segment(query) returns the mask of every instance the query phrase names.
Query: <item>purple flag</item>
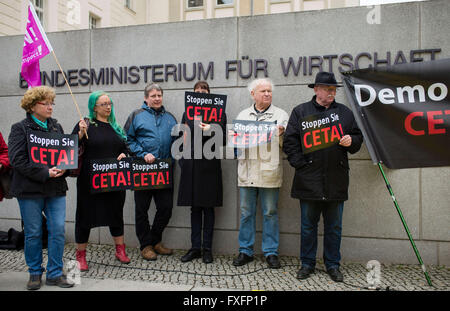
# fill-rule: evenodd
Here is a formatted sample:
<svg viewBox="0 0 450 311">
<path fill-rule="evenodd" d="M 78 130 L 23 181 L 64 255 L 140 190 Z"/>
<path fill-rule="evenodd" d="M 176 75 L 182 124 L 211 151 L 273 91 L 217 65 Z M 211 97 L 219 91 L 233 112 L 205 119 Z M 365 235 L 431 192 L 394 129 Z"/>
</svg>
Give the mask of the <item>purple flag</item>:
<svg viewBox="0 0 450 311">
<path fill-rule="evenodd" d="M 42 27 L 34 9 L 33 5 L 29 2 L 28 15 L 28 19 L 25 32 L 23 51 L 21 73 L 22 77 L 27 81 L 29 87 L 32 87 L 41 85 L 40 71 L 39 60 L 48 54 L 53 51 L 52 47 Z"/>
</svg>

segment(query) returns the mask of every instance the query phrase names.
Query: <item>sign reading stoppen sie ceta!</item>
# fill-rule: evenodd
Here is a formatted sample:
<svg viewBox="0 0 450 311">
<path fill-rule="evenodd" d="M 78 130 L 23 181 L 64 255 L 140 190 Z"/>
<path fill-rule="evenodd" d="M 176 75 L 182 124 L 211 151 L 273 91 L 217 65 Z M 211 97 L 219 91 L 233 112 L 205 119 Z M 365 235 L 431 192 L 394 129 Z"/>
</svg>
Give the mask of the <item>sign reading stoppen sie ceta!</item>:
<svg viewBox="0 0 450 311">
<path fill-rule="evenodd" d="M 75 134 L 72 135 L 55 133 L 51 133 L 39 131 L 29 131 L 27 134 L 27 141 L 29 158 L 32 166 L 41 167 L 56 167 L 60 169 L 73 169 L 78 167 L 78 136 Z"/>
<path fill-rule="evenodd" d="M 340 123 L 339 116 L 336 108 L 322 113 L 310 115 L 302 119 L 300 123 L 301 131 L 301 139 L 303 154 L 310 153 L 319 150 L 324 149 L 339 143 L 340 139 L 344 136 L 342 124 Z"/>
<path fill-rule="evenodd" d="M 130 189 L 131 190 L 163 189 L 172 187 L 172 166 L 171 159 L 156 160 L 152 163 L 147 163 L 143 160 L 138 158 L 125 158 L 119 161 L 113 158 L 108 159 L 99 159 L 90 161 L 90 169 L 91 193 L 95 193 L 117 191 Z"/>
<path fill-rule="evenodd" d="M 245 120 L 233 120 L 233 129 L 234 135 L 229 137 L 228 141 L 228 145 L 232 147 L 239 148 L 249 148 L 264 144 L 270 143 L 274 134 L 276 133 L 277 127 L 276 122 L 255 121 Z"/>
<path fill-rule="evenodd" d="M 185 111 L 187 120 L 192 121 L 196 120 L 205 123 L 220 123 L 224 115 L 227 99 L 226 95 L 213 94 L 190 92 L 185 92 Z"/>
</svg>

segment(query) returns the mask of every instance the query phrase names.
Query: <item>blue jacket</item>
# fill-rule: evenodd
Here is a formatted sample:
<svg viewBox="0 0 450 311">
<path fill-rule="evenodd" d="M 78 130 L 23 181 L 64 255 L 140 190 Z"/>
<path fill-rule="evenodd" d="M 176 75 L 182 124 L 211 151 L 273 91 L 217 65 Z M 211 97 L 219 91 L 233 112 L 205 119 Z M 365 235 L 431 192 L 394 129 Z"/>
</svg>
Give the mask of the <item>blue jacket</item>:
<svg viewBox="0 0 450 311">
<path fill-rule="evenodd" d="M 141 108 L 136 110 L 131 113 L 126 122 L 124 129 L 127 134 L 127 143 L 130 150 L 135 156 L 143 158 L 146 154 L 150 153 L 158 159 L 171 158 L 171 146 L 176 137 L 171 137 L 171 130 L 177 123 L 176 118 L 162 107 L 162 111 L 158 112 L 151 108 L 144 102 Z"/>
</svg>

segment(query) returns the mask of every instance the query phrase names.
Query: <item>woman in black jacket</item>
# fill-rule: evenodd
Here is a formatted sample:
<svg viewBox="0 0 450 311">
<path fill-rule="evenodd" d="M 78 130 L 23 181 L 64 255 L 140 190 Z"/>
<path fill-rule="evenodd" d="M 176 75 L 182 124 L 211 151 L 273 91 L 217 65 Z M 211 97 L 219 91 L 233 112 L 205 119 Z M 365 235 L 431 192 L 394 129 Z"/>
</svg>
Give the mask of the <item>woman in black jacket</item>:
<svg viewBox="0 0 450 311">
<path fill-rule="evenodd" d="M 202 257 L 202 248 L 203 250 L 203 263 L 210 263 L 213 261 L 212 248 L 213 229 L 215 220 L 215 212 L 214 207 L 218 206 L 222 206 L 222 172 L 220 159 L 205 159 L 202 152 L 202 159 L 193 159 L 195 142 L 194 141 L 194 123 L 187 122 L 186 114 L 184 112 L 181 123 L 183 124 L 188 123 L 190 127 L 191 137 L 191 158 L 187 159 L 181 158 L 179 162 L 181 169 L 180 183 L 177 204 L 180 206 L 191 206 L 191 239 L 192 247 L 181 259 L 182 262 L 186 262 Z M 200 81 L 195 84 L 194 89 L 195 92 L 210 93 L 208 84 L 204 81 Z M 199 121 L 199 126 L 203 132 L 211 131 L 211 125 Z M 225 138 L 226 116 L 224 112 L 220 125 Z M 205 144 L 211 137 L 202 135 L 202 149 Z M 203 232 L 203 243 L 202 240 L 202 230 Z"/>
<path fill-rule="evenodd" d="M 119 161 L 125 157 L 127 152 L 126 139 L 126 134 L 116 120 L 114 110 L 114 105 L 109 95 L 101 90 L 91 93 L 88 103 L 89 117 L 89 125 L 83 120 L 76 125 L 72 133 L 78 135 L 80 144 L 84 145 L 80 175 L 77 179 L 77 203 L 75 229 L 75 238 L 77 245 L 76 257 L 81 272 L 89 269 L 86 259 L 86 252 L 91 228 L 108 225 L 116 247 L 115 257 L 122 263 L 128 264 L 130 260 L 126 254 L 124 239 L 124 230 L 123 211 L 126 195 L 126 190 L 100 193 L 90 193 L 91 183 L 90 178 L 91 174 L 90 161 L 113 158 Z"/>
<path fill-rule="evenodd" d="M 65 180 L 65 170 L 46 166 L 38 167 L 32 166 L 29 158 L 27 144 L 27 134 L 32 131 L 64 134 L 62 127 L 56 120 L 51 118 L 53 112 L 55 93 L 53 89 L 45 86 L 40 86 L 28 90 L 22 98 L 21 106 L 26 112 L 26 119 L 12 125 L 8 141 L 9 156 L 13 171 L 11 190 L 12 195 L 17 198 L 19 205 L 24 226 L 25 240 L 25 259 L 29 268 L 30 278 L 27 284 L 28 290 L 35 290 L 40 288 L 42 274 L 44 270 L 42 266 L 42 211 L 47 219 L 48 235 L 48 262 L 46 272 L 46 284 L 72 288 L 73 284 L 68 282 L 63 272 L 63 255 L 65 239 L 65 233 L 64 229 L 65 221 L 67 184 Z"/>
</svg>

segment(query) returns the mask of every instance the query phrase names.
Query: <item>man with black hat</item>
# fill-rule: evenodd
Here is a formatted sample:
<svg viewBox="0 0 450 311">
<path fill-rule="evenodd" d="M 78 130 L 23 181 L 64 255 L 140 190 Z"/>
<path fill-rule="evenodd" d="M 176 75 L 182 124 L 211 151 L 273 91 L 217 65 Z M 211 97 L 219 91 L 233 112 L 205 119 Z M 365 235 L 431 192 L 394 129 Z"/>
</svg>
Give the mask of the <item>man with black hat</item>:
<svg viewBox="0 0 450 311">
<path fill-rule="evenodd" d="M 342 86 L 337 83 L 333 73 L 321 72 L 316 75 L 315 83 L 307 85 L 316 92 L 311 101 L 296 106 L 292 112 L 286 129 L 283 146 L 283 151 L 287 154 L 290 165 L 296 169 L 291 191 L 291 197 L 300 199 L 301 215 L 301 246 L 300 255 L 302 266 L 297 275 L 297 279 L 306 279 L 314 272 L 316 262 L 317 240 L 317 229 L 321 213 L 324 221 L 324 236 L 323 257 L 327 272 L 334 281 L 343 282 L 343 276 L 339 269 L 340 263 L 340 250 L 342 227 L 343 202 L 348 199 L 349 167 L 347 153 L 356 153 L 360 149 L 363 139 L 362 134 L 357 125 L 351 110 L 342 104 L 335 102 L 337 87 Z"/>
</svg>

